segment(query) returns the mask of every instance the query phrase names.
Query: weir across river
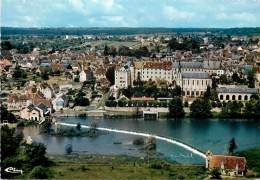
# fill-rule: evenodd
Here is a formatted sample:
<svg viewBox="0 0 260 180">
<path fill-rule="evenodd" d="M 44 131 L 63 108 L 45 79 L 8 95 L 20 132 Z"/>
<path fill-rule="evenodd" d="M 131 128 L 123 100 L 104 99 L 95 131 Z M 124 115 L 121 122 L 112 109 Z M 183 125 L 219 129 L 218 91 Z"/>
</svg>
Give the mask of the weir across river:
<svg viewBox="0 0 260 180">
<path fill-rule="evenodd" d="M 146 137 L 153 137 L 159 140 L 167 142 L 171 144 L 174 144 L 187 150 L 205 159 L 206 159 L 206 157 L 205 153 L 192 146 L 178 140 L 161 136 L 145 133 L 136 132 L 132 131 L 123 130 L 108 128 L 98 127 L 95 129 L 102 131 L 112 132 L 126 134 L 139 136 Z M 59 122 L 57 122 L 54 124 L 66 126 L 75 127 L 77 126 L 77 124 L 65 123 Z M 81 125 L 82 128 L 92 128 L 89 126 L 85 125 Z"/>
</svg>

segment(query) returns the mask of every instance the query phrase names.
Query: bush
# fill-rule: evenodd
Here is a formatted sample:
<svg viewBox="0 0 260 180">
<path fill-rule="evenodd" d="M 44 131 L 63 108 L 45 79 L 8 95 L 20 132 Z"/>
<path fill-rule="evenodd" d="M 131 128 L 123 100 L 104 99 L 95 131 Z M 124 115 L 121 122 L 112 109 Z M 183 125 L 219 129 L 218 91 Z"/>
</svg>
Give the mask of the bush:
<svg viewBox="0 0 260 180">
<path fill-rule="evenodd" d="M 198 118 L 207 118 L 212 117 L 211 109 L 211 105 L 209 101 L 210 100 L 204 99 L 197 99 L 191 104 L 190 109 L 191 113 L 191 117 Z"/>
<path fill-rule="evenodd" d="M 41 166 L 38 166 L 34 167 L 30 174 L 30 178 L 39 179 L 45 179 L 49 178 L 50 174 L 50 173 L 48 168 L 45 168 Z"/>
<path fill-rule="evenodd" d="M 134 145 L 144 145 L 144 139 L 142 138 L 136 138 L 138 139 L 134 139 L 133 142 Z"/>
</svg>

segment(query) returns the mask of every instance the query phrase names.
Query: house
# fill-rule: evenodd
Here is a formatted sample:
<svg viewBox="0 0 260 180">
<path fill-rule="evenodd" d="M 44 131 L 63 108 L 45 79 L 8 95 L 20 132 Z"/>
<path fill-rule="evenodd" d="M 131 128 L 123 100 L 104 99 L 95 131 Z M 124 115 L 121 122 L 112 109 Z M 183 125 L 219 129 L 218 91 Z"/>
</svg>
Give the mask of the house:
<svg viewBox="0 0 260 180">
<path fill-rule="evenodd" d="M 68 106 L 68 98 L 64 95 L 60 96 L 59 96 L 55 98 L 52 102 L 53 106 L 53 109 L 56 111 L 60 110 Z"/>
<path fill-rule="evenodd" d="M 8 98 L 7 103 L 7 107 L 8 111 L 19 111 L 24 108 L 30 105 L 32 102 L 28 96 L 27 95 L 23 95 L 17 96 L 19 95 L 11 94 L 13 95 L 9 95 Z"/>
<path fill-rule="evenodd" d="M 246 161 L 245 157 L 232 156 L 220 155 L 213 155 L 213 154 L 209 152 L 207 153 L 206 168 L 210 169 L 208 170 L 216 169 L 220 169 L 221 175 L 228 176 L 242 176 L 245 174 L 246 170 Z"/>
<path fill-rule="evenodd" d="M 23 119 L 36 121 L 40 121 L 45 120 L 45 118 L 50 112 L 47 107 L 43 104 L 38 104 L 40 105 L 36 106 L 32 104 L 28 106 L 27 107 L 22 109 L 20 112 L 20 117 Z"/>
<path fill-rule="evenodd" d="M 52 99 L 54 97 L 54 93 L 52 88 L 49 84 L 45 83 L 44 83 L 40 85 L 39 90 L 43 95 L 46 99 Z"/>
<path fill-rule="evenodd" d="M 218 94 L 218 97 L 221 102 L 224 101 L 249 101 L 251 97 L 253 94 L 257 94 L 258 92 L 256 88 L 249 88 L 245 86 L 229 85 L 218 85 L 220 86 L 216 89 Z"/>
</svg>

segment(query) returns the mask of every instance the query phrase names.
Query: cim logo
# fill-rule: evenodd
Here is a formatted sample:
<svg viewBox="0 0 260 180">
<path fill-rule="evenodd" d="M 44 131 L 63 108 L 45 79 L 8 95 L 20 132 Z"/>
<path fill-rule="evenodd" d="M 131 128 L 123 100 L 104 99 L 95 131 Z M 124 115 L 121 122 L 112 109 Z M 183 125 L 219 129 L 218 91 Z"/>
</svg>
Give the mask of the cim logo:
<svg viewBox="0 0 260 180">
<path fill-rule="evenodd" d="M 5 172 L 16 174 L 19 174 L 17 173 L 22 174 L 23 174 L 23 171 L 21 170 L 19 170 L 13 167 L 9 167 L 5 169 Z"/>
</svg>

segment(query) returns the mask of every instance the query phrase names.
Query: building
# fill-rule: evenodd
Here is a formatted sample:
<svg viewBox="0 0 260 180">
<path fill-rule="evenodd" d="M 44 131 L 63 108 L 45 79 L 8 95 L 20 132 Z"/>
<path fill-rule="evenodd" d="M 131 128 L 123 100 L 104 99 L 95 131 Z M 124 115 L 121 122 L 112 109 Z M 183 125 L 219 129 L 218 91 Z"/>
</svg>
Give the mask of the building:
<svg viewBox="0 0 260 180">
<path fill-rule="evenodd" d="M 115 70 L 115 86 L 118 88 L 126 88 L 131 85 L 131 81 L 130 70 L 128 67 L 117 67 Z"/>
<path fill-rule="evenodd" d="M 52 102 L 53 106 L 53 108 L 55 111 L 60 110 L 68 106 L 68 98 L 64 95 L 60 96 L 59 96 L 55 98 Z"/>
<path fill-rule="evenodd" d="M 40 104 L 37 106 L 36 106 L 32 104 L 26 107 L 27 108 L 22 109 L 20 113 L 20 117 L 23 119 L 37 121 L 41 121 L 45 120 L 45 117 L 49 115 L 50 111 L 48 109 L 44 104 Z"/>
<path fill-rule="evenodd" d="M 147 81 L 151 80 L 153 81 L 164 80 L 171 84 L 173 80 L 172 67 L 172 62 L 170 61 L 145 61 L 141 67 L 142 68 L 135 68 L 137 69 L 137 73 L 135 73 L 135 75 L 134 79 L 136 80 L 139 75 L 142 81 Z"/>
<path fill-rule="evenodd" d="M 79 81 L 81 82 L 85 82 L 87 80 L 87 76 L 85 70 L 84 70 L 82 65 L 82 69 L 80 73 L 79 74 Z"/>
<path fill-rule="evenodd" d="M 213 153 L 208 153 L 207 155 L 206 166 L 209 170 L 216 169 L 220 169 L 221 175 L 228 176 L 242 176 L 245 174 L 246 170 L 246 159 L 243 157 L 234 156 L 216 155 L 211 154 Z"/>
<path fill-rule="evenodd" d="M 179 73 L 176 81 L 177 85 L 181 87 L 183 92 L 183 95 L 186 97 L 198 97 L 203 96 L 206 91 L 208 86 L 211 87 L 212 83 L 212 82 L 211 78 L 207 72 L 203 72 L 197 71 L 195 72 L 187 72 Z"/>
<path fill-rule="evenodd" d="M 250 99 L 253 94 L 257 94 L 258 92 L 256 88 L 249 88 L 244 86 L 228 85 L 222 85 L 217 88 L 218 97 L 220 101 L 249 101 Z"/>
<path fill-rule="evenodd" d="M 54 93 L 52 88 L 49 84 L 45 83 L 44 83 L 40 85 L 39 90 L 43 95 L 46 99 L 52 99 L 54 97 Z"/>
</svg>

